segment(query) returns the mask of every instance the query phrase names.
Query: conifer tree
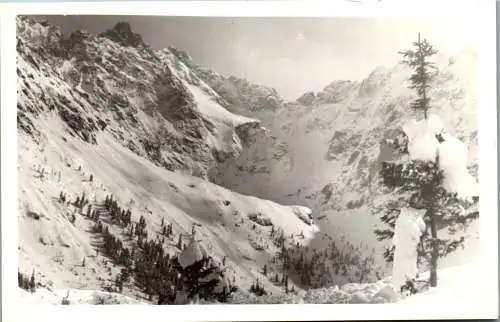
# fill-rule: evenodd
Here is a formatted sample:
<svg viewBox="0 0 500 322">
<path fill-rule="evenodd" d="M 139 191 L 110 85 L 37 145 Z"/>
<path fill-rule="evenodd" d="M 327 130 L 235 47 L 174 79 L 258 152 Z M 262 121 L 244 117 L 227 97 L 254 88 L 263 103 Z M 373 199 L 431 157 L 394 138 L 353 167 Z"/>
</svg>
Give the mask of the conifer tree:
<svg viewBox="0 0 500 322">
<path fill-rule="evenodd" d="M 33 293 L 35 292 L 36 285 L 35 278 L 35 272 L 33 269 L 32 275 L 30 279 L 29 286 L 30 291 Z"/>
<path fill-rule="evenodd" d="M 469 221 L 479 216 L 478 211 L 470 211 L 465 216 L 461 214 L 460 209 L 470 209 L 471 203 L 458 198 L 456 194 L 449 193 L 442 186 L 444 178 L 443 172 L 439 167 L 439 154 L 435 161 L 410 160 L 403 163 L 394 160 L 383 162 L 380 171 L 381 181 L 387 192 L 395 195 L 395 199 L 388 201 L 383 209 L 375 209 L 374 213 L 378 215 L 385 228 L 377 228 L 374 232 L 379 241 L 393 239 L 395 224 L 402 207 L 410 207 L 416 209 L 425 209 L 424 220 L 426 224 L 426 230 L 422 236 L 418 251 L 419 263 L 427 265 L 431 273 L 429 283 L 433 287 L 437 285 L 437 264 L 438 258 L 446 256 L 464 244 L 464 238 L 443 238 L 438 237 L 438 230 L 445 228 L 453 229 L 460 226 L 464 227 Z M 414 71 L 410 78 L 411 85 L 409 87 L 416 90 L 417 98 L 411 103 L 410 108 L 423 112 L 425 120 L 428 116 L 427 112 L 431 108 L 429 90 L 433 74 L 430 70 L 436 68 L 428 59 L 438 52 L 425 40 L 421 41 L 419 33 L 418 41 L 414 42 L 415 50 L 409 50 L 400 53 L 403 57 L 403 62 L 409 65 Z M 399 155 L 408 154 L 408 141 L 404 132 L 402 137 L 386 140 L 385 144 L 390 144 Z M 395 246 L 389 246 L 384 253 L 384 257 L 387 262 L 393 262 Z M 437 143 L 443 143 L 440 137 L 436 136 Z M 472 203 L 478 202 L 476 197 Z"/>
<path fill-rule="evenodd" d="M 18 273 L 18 286 L 22 288 L 24 288 L 24 281 L 22 273 L 19 270 Z"/>
<path fill-rule="evenodd" d="M 176 261 L 174 261 L 174 269 L 181 274 L 182 287 L 187 293 L 188 299 L 193 299 L 195 296 L 206 300 L 216 299 L 220 296 L 215 292 L 215 288 L 220 282 L 220 269 L 215 265 L 210 257 L 205 257 L 184 268 Z"/>
<path fill-rule="evenodd" d="M 85 191 L 84 193 L 83 191 L 82 196 L 80 200 L 80 204 L 78 206 L 81 210 L 86 203 L 87 201 L 85 198 Z"/>
<path fill-rule="evenodd" d="M 413 42 L 414 50 L 410 50 L 410 49 L 400 53 L 403 57 L 403 62 L 413 69 L 414 73 L 410 77 L 411 84 L 408 88 L 415 89 L 418 97 L 415 101 L 411 103 L 410 107 L 414 109 L 423 111 L 424 117 L 427 120 L 427 112 L 430 107 L 430 99 L 428 92 L 433 75 L 431 70 L 436 69 L 435 64 L 428 60 L 438 52 L 426 39 L 421 41 L 419 32 L 417 42 Z"/>
<path fill-rule="evenodd" d="M 116 277 L 115 283 L 117 288 L 118 288 L 118 292 L 121 293 L 123 292 L 123 281 L 120 274 L 119 273 Z"/>
<path fill-rule="evenodd" d="M 177 248 L 181 250 L 182 250 L 182 234 L 179 234 L 177 245 Z"/>
</svg>

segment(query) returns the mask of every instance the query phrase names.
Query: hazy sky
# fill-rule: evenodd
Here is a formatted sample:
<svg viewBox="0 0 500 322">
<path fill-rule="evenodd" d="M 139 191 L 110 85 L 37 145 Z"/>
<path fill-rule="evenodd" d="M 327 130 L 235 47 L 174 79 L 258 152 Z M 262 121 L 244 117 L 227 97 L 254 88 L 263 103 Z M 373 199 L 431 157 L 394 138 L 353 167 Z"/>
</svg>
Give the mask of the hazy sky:
<svg viewBox="0 0 500 322">
<path fill-rule="evenodd" d="M 97 16 L 53 16 L 48 18 L 53 24 L 60 25 L 65 35 L 77 29 L 86 29 L 94 35 L 112 27 L 118 21 L 129 21 L 134 31 L 140 33 L 146 42 L 157 48 L 173 46 L 187 51 L 197 64 L 211 68 L 226 76 L 232 75 L 246 78 L 253 82 L 273 87 L 287 100 L 293 100 L 308 90 L 318 91 L 334 80 L 344 79 L 359 80 L 363 79 L 376 67 L 380 65 L 392 67 L 399 59 L 398 51 L 407 49 L 416 38 L 419 31 L 441 52 L 454 53 L 468 46 L 475 46 L 475 34 L 474 26 L 470 21 L 445 17 L 437 17 L 420 20 L 410 17 L 374 18 L 238 18 L 182 17 Z"/>
</svg>

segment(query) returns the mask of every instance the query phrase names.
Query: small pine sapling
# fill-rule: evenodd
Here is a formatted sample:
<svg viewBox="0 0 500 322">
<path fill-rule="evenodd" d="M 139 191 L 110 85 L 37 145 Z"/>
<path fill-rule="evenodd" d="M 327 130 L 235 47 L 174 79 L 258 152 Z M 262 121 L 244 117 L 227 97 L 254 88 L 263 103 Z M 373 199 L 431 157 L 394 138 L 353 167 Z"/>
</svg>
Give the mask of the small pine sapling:
<svg viewBox="0 0 500 322">
<path fill-rule="evenodd" d="M 181 250 L 182 250 L 182 234 L 179 234 L 179 236 L 177 244 L 177 248 Z"/>
<path fill-rule="evenodd" d="M 35 271 L 33 270 L 31 278 L 30 277 L 29 288 L 31 293 L 34 293 L 36 288 L 35 275 Z"/>
<path fill-rule="evenodd" d="M 70 304 L 69 297 L 69 291 L 68 289 L 67 294 L 65 297 L 64 296 L 61 302 L 62 305 L 68 305 Z"/>
</svg>

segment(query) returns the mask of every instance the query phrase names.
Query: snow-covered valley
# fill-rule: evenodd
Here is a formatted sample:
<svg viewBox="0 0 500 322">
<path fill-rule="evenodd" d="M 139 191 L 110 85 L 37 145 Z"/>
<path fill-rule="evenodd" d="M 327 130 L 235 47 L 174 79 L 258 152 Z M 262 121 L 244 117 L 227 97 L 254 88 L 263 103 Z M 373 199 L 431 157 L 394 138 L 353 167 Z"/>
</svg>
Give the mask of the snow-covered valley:
<svg viewBox="0 0 500 322">
<path fill-rule="evenodd" d="M 390 68 L 378 67 L 363 82 L 345 81 L 334 81 L 318 93 L 309 92 L 298 98 L 296 102 L 288 102 L 278 111 L 261 110 L 248 114 L 259 119 L 270 134 L 262 131 L 237 159 L 228 161 L 219 179 L 221 184 L 239 192 L 262 196 L 268 196 L 282 204 L 303 204 L 310 207 L 321 231 L 332 236 L 338 236 L 349 230 L 349 240 L 380 246 L 372 232 L 373 226 L 379 223 L 377 217 L 370 215 L 386 197 L 378 182 L 378 171 L 384 156 L 379 144 L 381 140 L 389 137 L 415 116 L 408 107 L 415 94 L 407 88 L 410 69 L 402 63 Z M 437 70 L 430 92 L 433 102 L 433 112 L 443 120 L 444 126 L 452 134 L 464 142 L 469 151 L 467 163 L 470 172 L 477 178 L 478 162 L 477 158 L 476 89 L 476 53 L 471 49 L 465 49 L 450 58 L 440 54 L 436 57 Z M 443 259 L 442 265 L 446 266 L 465 263 L 478 252 L 477 227 L 470 230 L 470 240 L 467 250 Z M 318 234 L 312 243 L 316 245 L 324 245 L 324 238 Z M 206 82 L 211 84 L 209 77 Z"/>
<path fill-rule="evenodd" d="M 21 16 L 17 19 L 18 153 L 18 174 L 19 272 L 36 280 L 36 290 L 33 294 L 20 289 L 20 302 L 61 304 L 66 295 L 70 304 L 155 304 L 161 300 L 139 281 L 138 272 L 119 286 L 127 260 L 113 258 L 108 252 L 107 234 L 116 238 L 122 253 L 144 253 L 158 245 L 169 260 L 185 253 L 193 239 L 201 250 L 224 269 L 224 282 L 237 288 L 229 301 L 234 304 L 265 303 L 384 303 L 400 301 L 401 305 L 417 305 L 453 294 L 468 303 L 482 291 L 451 283 L 459 275 L 466 281 L 481 269 L 471 264 L 479 252 L 477 221 L 467 230 L 465 248 L 440 261 L 441 287 L 403 299 L 391 289 L 391 265 L 386 265 L 381 252 L 387 243 L 378 241 L 372 230 L 379 224 L 378 207 L 389 198 L 379 183 L 378 173 L 384 156 L 379 143 L 414 118 L 407 106 L 414 96 L 407 88 L 408 69 L 403 65 L 376 68 L 363 82 L 334 81 L 318 93 L 305 93 L 293 102 L 285 102 L 274 89 L 233 77 L 226 77 L 194 63 L 188 54 L 174 48 L 152 49 L 126 22 L 95 36 L 80 30 L 65 38 L 57 27 Z M 467 167 L 473 181 L 477 179 L 477 149 L 475 51 L 467 49 L 452 57 L 438 56 L 438 69 L 432 89 L 433 109 L 449 133 L 464 143 L 468 150 Z M 117 202 L 117 218 L 110 209 L 109 199 Z M 257 285 L 265 289 L 265 295 L 258 296 Z"/>
</svg>

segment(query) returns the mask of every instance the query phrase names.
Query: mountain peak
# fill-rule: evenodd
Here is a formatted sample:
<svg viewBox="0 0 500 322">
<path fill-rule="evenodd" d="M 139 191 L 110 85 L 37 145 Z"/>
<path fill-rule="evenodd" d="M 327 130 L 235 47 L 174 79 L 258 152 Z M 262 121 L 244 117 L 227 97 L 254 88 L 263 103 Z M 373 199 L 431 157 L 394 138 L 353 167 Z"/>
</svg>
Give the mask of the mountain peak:
<svg viewBox="0 0 500 322">
<path fill-rule="evenodd" d="M 132 29 L 130 23 L 124 21 L 122 22 L 118 22 L 113 28 L 113 30 L 123 34 L 132 33 Z"/>
<path fill-rule="evenodd" d="M 316 98 L 316 94 L 312 91 L 308 91 L 298 98 L 297 97 L 296 101 L 306 106 L 312 105 Z"/>
<path fill-rule="evenodd" d="M 130 23 L 126 22 L 127 21 L 122 21 L 117 23 L 113 28 L 106 31 L 100 34 L 99 36 L 104 37 L 121 44 L 124 46 L 138 47 L 142 47 L 146 46 L 143 40 L 141 35 L 133 32 Z"/>
<path fill-rule="evenodd" d="M 187 51 L 179 49 L 175 47 L 169 46 L 168 49 L 174 55 L 185 64 L 191 67 L 193 66 L 192 58 Z"/>
</svg>

